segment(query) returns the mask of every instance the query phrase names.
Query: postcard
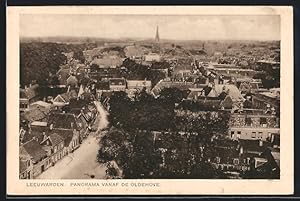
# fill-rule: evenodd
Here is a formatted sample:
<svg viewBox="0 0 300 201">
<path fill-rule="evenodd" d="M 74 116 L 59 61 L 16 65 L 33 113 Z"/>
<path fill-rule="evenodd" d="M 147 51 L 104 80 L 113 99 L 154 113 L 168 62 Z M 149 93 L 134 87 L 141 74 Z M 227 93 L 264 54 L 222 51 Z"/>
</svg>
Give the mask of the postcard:
<svg viewBox="0 0 300 201">
<path fill-rule="evenodd" d="M 14 195 L 163 195 L 282 195 L 293 194 L 294 161 L 293 143 L 293 8 L 285 6 L 56 6 L 33 7 L 7 7 L 7 195 Z"/>
</svg>

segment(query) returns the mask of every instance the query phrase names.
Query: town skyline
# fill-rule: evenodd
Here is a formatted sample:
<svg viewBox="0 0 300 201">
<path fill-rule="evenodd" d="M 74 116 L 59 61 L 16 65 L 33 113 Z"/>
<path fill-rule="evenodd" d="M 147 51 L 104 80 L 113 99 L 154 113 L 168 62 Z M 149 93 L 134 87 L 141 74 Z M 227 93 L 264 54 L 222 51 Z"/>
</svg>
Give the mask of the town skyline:
<svg viewBox="0 0 300 201">
<path fill-rule="evenodd" d="M 85 38 L 120 39 L 136 39 L 143 40 L 154 39 L 157 25 L 159 28 L 160 40 L 250 40 L 264 41 L 280 40 L 280 20 L 279 16 L 272 15 L 260 16 L 200 16 L 143 15 L 61 15 L 22 15 L 20 22 L 20 38 L 33 38 L 62 37 Z"/>
</svg>

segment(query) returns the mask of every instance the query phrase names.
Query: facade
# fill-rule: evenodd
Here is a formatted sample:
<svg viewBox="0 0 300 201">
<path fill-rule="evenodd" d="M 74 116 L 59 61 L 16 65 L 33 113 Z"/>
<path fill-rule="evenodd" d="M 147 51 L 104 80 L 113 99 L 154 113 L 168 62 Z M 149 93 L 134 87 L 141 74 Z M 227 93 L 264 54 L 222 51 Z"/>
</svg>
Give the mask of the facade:
<svg viewBox="0 0 300 201">
<path fill-rule="evenodd" d="M 112 78 L 108 80 L 110 81 L 109 82 L 110 90 L 115 91 L 125 91 L 126 87 L 126 80 L 123 78 Z"/>
<path fill-rule="evenodd" d="M 32 162 L 31 157 L 22 145 L 21 147 L 20 145 L 19 150 L 19 178 L 22 179 L 32 179 L 33 177 L 33 160 Z"/>
<path fill-rule="evenodd" d="M 40 144 L 44 146 L 44 148 L 48 153 L 48 154 L 51 158 L 51 162 L 53 166 L 58 160 L 59 160 L 63 158 L 66 154 L 64 151 L 64 139 L 59 135 L 55 133 L 53 133 L 47 136 L 46 133 L 43 138 L 43 140 Z"/>
<path fill-rule="evenodd" d="M 32 160 L 33 166 L 32 172 L 32 176 L 33 178 L 37 176 L 46 170 L 51 166 L 51 158 L 43 148 L 43 146 L 38 142 L 37 138 L 35 138 L 27 142 L 22 145 L 26 151 L 30 156 Z"/>
<path fill-rule="evenodd" d="M 145 88 L 146 88 L 146 91 L 150 91 L 151 89 L 151 81 L 147 80 L 127 80 L 127 89 L 132 90 L 141 90 Z"/>
<path fill-rule="evenodd" d="M 279 124 L 279 118 L 273 115 L 267 114 L 238 114 L 234 113 L 236 114 L 231 114 L 229 126 L 229 135 L 231 139 L 235 140 L 242 139 L 261 140 L 266 141 L 271 138 L 275 135 L 279 135 L 280 131 Z"/>
</svg>

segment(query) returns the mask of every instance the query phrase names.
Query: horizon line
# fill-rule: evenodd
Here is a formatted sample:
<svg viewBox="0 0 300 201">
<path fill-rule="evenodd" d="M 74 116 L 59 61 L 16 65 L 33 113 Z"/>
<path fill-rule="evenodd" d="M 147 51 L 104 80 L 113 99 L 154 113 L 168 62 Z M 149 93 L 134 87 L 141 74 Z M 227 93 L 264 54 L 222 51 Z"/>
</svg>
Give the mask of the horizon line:
<svg viewBox="0 0 300 201">
<path fill-rule="evenodd" d="M 125 37 L 113 38 L 97 36 L 19 36 L 20 39 L 38 39 L 57 38 L 77 38 L 94 39 L 113 40 L 120 40 L 124 39 L 131 40 L 151 40 L 155 41 L 155 39 L 150 37 L 149 38 L 129 37 Z M 219 40 L 224 41 L 281 41 L 281 39 L 233 39 L 235 38 L 229 39 L 224 38 L 216 39 L 207 38 L 199 39 L 176 39 L 164 38 L 160 38 L 160 41 L 166 40 L 175 41 L 196 41 L 194 40 L 200 41 L 204 40 L 211 41 Z"/>
</svg>

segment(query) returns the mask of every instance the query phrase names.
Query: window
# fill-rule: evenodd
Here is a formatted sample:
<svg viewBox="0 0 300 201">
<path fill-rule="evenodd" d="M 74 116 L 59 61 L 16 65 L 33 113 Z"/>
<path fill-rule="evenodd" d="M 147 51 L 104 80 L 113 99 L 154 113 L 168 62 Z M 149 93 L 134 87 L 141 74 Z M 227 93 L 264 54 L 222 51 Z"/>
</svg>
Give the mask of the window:
<svg viewBox="0 0 300 201">
<path fill-rule="evenodd" d="M 63 148 L 63 144 L 61 144 L 60 147 Z"/>
<path fill-rule="evenodd" d="M 261 117 L 260 120 L 260 124 L 263 125 L 267 124 L 267 119 L 265 117 Z"/>
<path fill-rule="evenodd" d="M 252 138 L 256 138 L 256 132 L 252 132 L 251 138 L 252 136 Z"/>
<path fill-rule="evenodd" d="M 58 152 L 57 151 L 57 147 L 55 145 L 54 149 L 54 153 Z"/>
<path fill-rule="evenodd" d="M 240 140 L 241 135 L 241 131 L 237 131 L 237 138 L 239 138 Z"/>
<path fill-rule="evenodd" d="M 250 117 L 246 117 L 245 119 L 245 123 L 247 126 L 251 126 L 252 124 L 252 119 Z"/>
<path fill-rule="evenodd" d="M 235 137 L 234 136 L 234 131 L 231 131 L 231 138 Z"/>
<path fill-rule="evenodd" d="M 216 162 L 219 163 L 220 163 L 220 157 L 216 157 Z"/>
<path fill-rule="evenodd" d="M 258 133 L 258 138 L 262 139 L 263 133 L 261 132 Z"/>
<path fill-rule="evenodd" d="M 250 165 L 250 158 L 248 156 L 247 160 L 247 164 Z"/>
<path fill-rule="evenodd" d="M 233 162 L 234 165 L 238 165 L 239 163 L 239 159 L 234 159 Z"/>
</svg>

